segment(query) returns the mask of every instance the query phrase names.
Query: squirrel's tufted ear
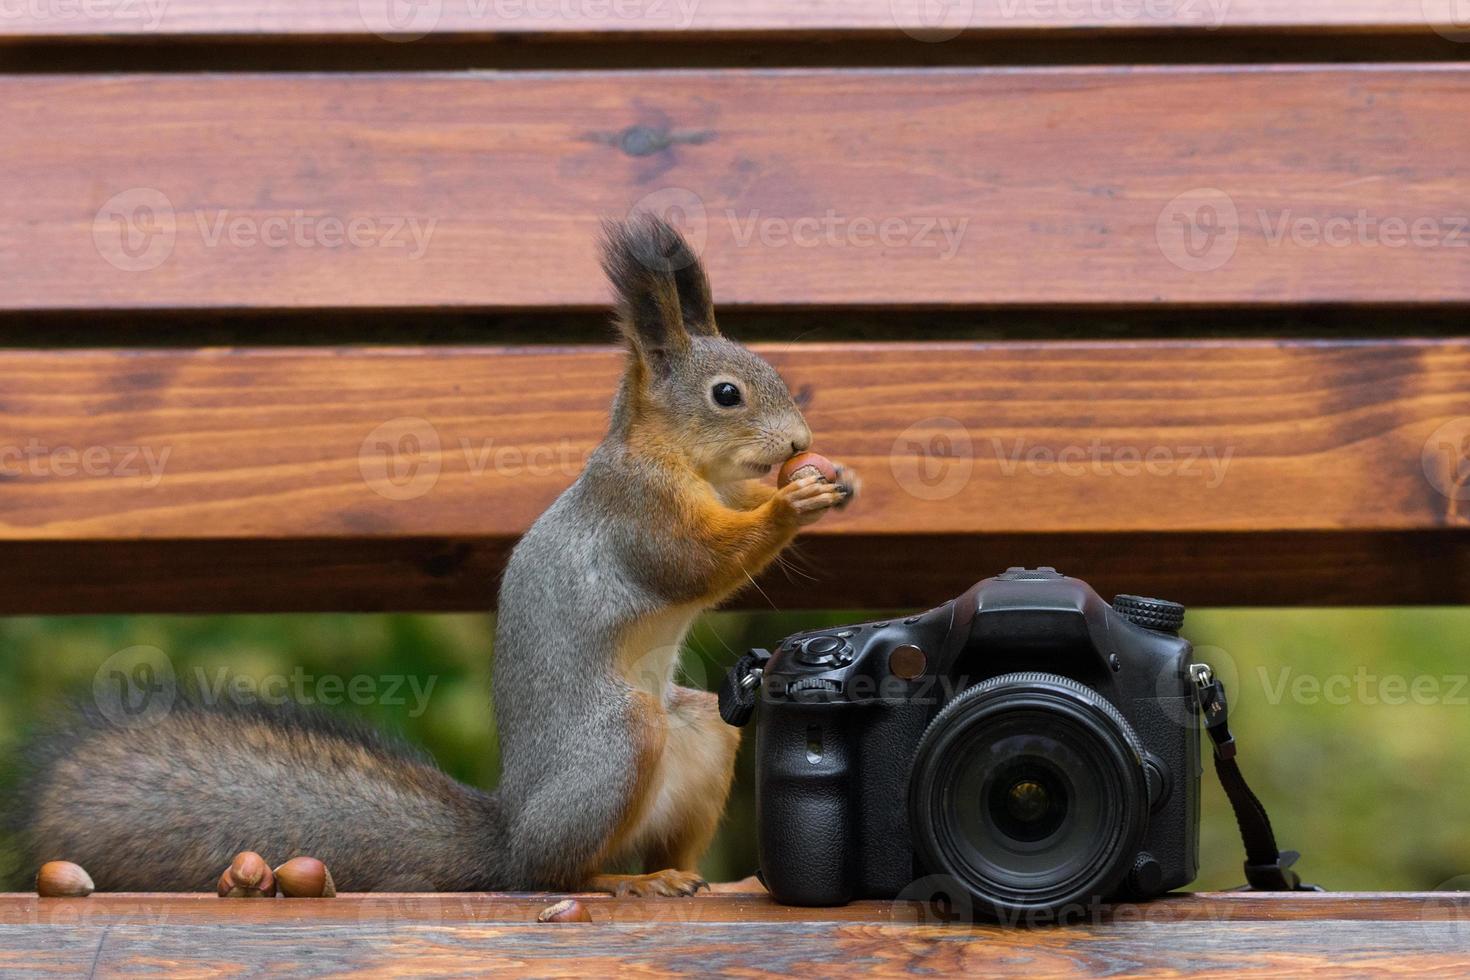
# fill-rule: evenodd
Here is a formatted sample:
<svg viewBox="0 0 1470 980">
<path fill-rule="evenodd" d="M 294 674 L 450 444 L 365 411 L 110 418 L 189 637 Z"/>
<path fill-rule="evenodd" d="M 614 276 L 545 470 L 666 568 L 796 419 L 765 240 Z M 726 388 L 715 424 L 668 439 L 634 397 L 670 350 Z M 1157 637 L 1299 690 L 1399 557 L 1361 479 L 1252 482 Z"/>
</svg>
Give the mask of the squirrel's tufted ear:
<svg viewBox="0 0 1470 980">
<path fill-rule="evenodd" d="M 617 296 L 618 326 L 634 351 L 646 360 L 687 350 L 690 335 L 717 335 L 708 279 L 696 254 L 675 228 L 652 214 L 639 213 L 622 222 L 603 222 L 602 265 Z"/>
</svg>

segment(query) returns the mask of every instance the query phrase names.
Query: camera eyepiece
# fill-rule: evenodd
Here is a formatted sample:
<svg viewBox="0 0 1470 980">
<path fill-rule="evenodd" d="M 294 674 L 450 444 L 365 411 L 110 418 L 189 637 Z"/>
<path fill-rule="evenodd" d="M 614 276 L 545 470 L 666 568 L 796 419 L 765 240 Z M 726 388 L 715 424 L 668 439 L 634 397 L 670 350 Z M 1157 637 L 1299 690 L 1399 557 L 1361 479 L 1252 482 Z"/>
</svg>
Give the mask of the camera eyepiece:
<svg viewBox="0 0 1470 980">
<path fill-rule="evenodd" d="M 1057 911 L 1114 895 L 1133 864 L 1146 829 L 1149 801 L 1143 746 L 1133 729 L 1113 705 L 1089 687 L 1060 675 L 1028 672 L 997 676 L 963 692 L 934 718 L 917 745 L 909 781 L 909 818 L 916 851 L 927 869 L 950 877 L 997 917 Z"/>
</svg>

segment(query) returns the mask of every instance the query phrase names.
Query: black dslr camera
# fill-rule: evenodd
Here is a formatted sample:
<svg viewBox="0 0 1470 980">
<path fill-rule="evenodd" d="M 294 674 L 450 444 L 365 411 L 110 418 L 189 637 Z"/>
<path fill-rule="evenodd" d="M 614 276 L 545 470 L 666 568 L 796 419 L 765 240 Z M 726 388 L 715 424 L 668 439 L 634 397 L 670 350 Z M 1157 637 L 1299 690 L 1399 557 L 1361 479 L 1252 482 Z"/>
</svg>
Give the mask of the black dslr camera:
<svg viewBox="0 0 1470 980">
<path fill-rule="evenodd" d="M 1178 633 L 1185 611 L 1176 603 L 1128 595 L 1107 604 L 1086 583 L 1046 568 L 1012 568 L 930 611 L 909 617 L 794 634 L 772 652 L 751 650 L 726 680 L 721 709 L 731 724 L 742 724 L 762 701 L 757 733 L 758 848 L 763 879 L 776 901 L 796 905 L 839 905 L 854 899 L 910 897 L 915 882 L 944 882 L 953 901 L 977 914 L 1001 918 L 1059 914 L 1113 900 L 1150 898 L 1193 881 L 1198 867 L 1201 704 L 1219 716 L 1205 719 L 1212 736 L 1234 755 L 1224 718 L 1223 692 Z M 1256 887 L 1299 887 L 1287 868 L 1296 855 L 1277 853 L 1268 826 L 1246 869 Z"/>
</svg>

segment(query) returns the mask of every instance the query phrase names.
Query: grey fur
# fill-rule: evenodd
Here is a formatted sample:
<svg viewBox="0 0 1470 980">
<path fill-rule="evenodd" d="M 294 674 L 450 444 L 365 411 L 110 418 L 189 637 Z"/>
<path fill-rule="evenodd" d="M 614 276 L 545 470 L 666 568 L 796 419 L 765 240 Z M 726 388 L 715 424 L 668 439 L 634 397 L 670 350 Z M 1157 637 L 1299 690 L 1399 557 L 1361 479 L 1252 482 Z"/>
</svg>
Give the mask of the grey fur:
<svg viewBox="0 0 1470 980">
<path fill-rule="evenodd" d="M 680 507 L 680 467 L 694 467 L 717 493 L 806 447 L 811 437 L 783 382 L 767 362 L 717 333 L 703 269 L 677 233 L 656 219 L 641 218 L 606 229 L 604 263 L 618 295 L 619 325 L 629 346 L 628 369 L 612 410 L 609 432 L 579 477 L 530 528 L 510 557 L 500 592 L 493 681 L 504 776 L 493 795 L 458 784 L 412 753 L 348 726 L 287 712 L 178 708 L 154 726 L 127 730 L 86 714 L 33 746 L 34 773 L 22 792 L 30 860 L 69 859 L 86 866 L 101 890 L 197 890 L 209 888 L 237 850 L 258 850 L 273 864 L 303 852 L 326 860 L 342 890 L 405 889 L 573 888 L 582 885 L 625 813 L 636 776 L 638 744 L 631 726 L 638 693 L 619 671 L 619 644 L 637 624 L 709 595 L 719 569 L 708 552 L 674 534 L 660 518 Z M 633 447 L 652 429 L 680 450 L 680 458 L 661 462 Z M 739 385 L 744 401 L 734 410 L 713 403 L 710 384 L 721 377 Z"/>
</svg>

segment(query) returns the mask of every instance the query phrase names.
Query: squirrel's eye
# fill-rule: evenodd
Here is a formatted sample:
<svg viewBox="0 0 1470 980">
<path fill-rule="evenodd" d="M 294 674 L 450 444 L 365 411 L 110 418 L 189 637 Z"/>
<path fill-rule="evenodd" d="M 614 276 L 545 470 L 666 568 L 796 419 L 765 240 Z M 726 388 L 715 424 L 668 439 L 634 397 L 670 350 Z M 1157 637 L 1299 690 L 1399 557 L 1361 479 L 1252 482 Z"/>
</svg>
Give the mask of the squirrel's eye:
<svg viewBox="0 0 1470 980">
<path fill-rule="evenodd" d="M 742 401 L 742 395 L 738 386 L 729 382 L 719 382 L 713 386 L 711 393 L 714 401 L 722 407 L 734 407 L 740 405 Z"/>
</svg>

